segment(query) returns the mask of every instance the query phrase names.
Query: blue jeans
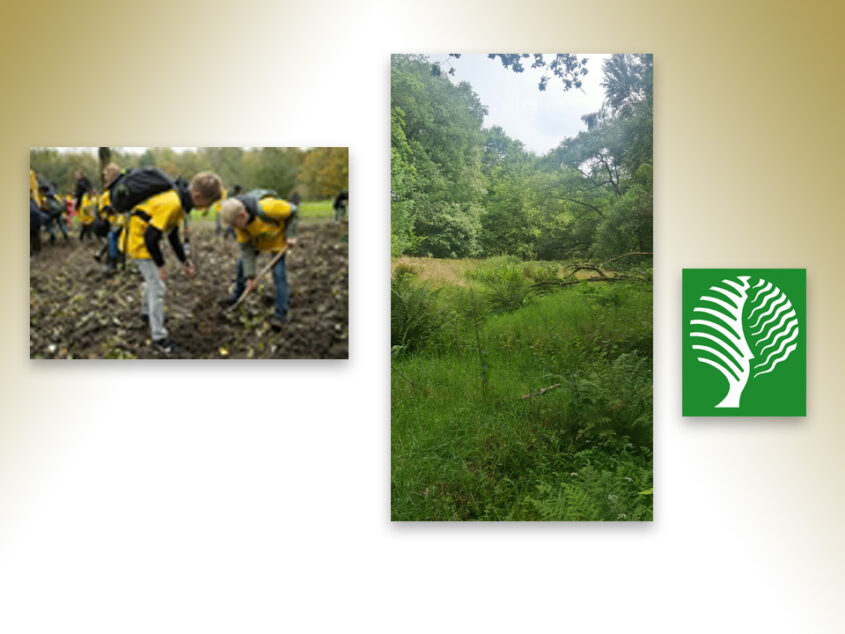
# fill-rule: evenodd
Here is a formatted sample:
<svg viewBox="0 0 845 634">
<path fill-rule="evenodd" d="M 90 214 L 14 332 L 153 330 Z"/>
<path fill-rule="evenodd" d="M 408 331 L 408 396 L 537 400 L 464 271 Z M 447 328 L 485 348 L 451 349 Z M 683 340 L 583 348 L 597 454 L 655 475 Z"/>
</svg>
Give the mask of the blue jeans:
<svg viewBox="0 0 845 634">
<path fill-rule="evenodd" d="M 66 239 L 68 236 L 66 226 L 61 215 L 51 216 L 44 214 L 47 218 L 46 222 L 46 226 L 51 237 L 51 240 L 55 240 L 56 236 L 56 225 Z"/>
<path fill-rule="evenodd" d="M 283 255 L 273 267 L 272 272 L 275 290 L 275 316 L 280 319 L 285 320 L 288 311 L 289 301 L 289 289 L 286 276 L 285 255 Z M 237 274 L 235 287 L 232 299 L 237 300 L 243 293 L 246 287 L 246 283 L 243 271 L 243 263 L 240 257 L 237 262 Z"/>
<path fill-rule="evenodd" d="M 108 234 L 108 248 L 109 260 L 114 261 L 118 260 L 118 238 L 121 232 L 121 228 L 117 227 L 110 230 Z"/>
</svg>

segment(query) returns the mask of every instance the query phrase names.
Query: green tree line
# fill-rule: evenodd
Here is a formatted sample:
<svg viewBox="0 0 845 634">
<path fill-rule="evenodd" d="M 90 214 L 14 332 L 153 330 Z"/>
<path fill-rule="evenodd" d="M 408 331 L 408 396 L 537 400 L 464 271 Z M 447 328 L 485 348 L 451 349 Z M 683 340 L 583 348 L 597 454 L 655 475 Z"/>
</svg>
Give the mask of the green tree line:
<svg viewBox="0 0 845 634">
<path fill-rule="evenodd" d="M 227 188 L 239 183 L 245 191 L 255 188 L 272 188 L 285 197 L 295 188 L 304 199 L 323 199 L 334 196 L 342 189 L 348 189 L 348 148 L 287 148 L 265 147 L 260 148 L 212 147 L 177 152 L 170 147 L 151 147 L 141 154 L 124 151 L 120 148 L 110 148 L 110 159 L 123 168 L 142 167 L 158 167 L 173 177 L 181 175 L 188 179 L 200 171 L 209 170 L 219 174 Z M 97 188 L 102 186 L 98 156 L 88 151 L 61 152 L 54 148 L 32 148 L 30 152 L 30 166 L 40 176 L 54 182 L 61 192 L 70 192 L 74 190 L 76 170 L 82 171 Z"/>
<path fill-rule="evenodd" d="M 420 55 L 397 55 L 392 58 L 391 89 L 391 150 L 392 254 L 449 258 L 515 255 L 525 259 L 605 258 L 624 253 L 652 251 L 653 64 L 651 55 L 613 55 L 602 64 L 604 101 L 600 110 L 582 117 L 587 129 L 572 138 L 564 138 L 556 148 L 541 157 L 527 150 L 520 141 L 509 138 L 500 127 L 483 128 L 483 119 L 487 111 L 468 82 L 453 84 L 437 65 Z"/>
</svg>

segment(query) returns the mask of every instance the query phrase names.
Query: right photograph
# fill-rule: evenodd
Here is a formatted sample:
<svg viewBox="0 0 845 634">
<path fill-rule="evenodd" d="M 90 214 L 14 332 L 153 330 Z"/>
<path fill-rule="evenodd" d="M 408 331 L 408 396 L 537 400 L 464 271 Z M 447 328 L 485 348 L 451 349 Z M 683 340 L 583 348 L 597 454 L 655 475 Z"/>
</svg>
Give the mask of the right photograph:
<svg viewBox="0 0 845 634">
<path fill-rule="evenodd" d="M 391 58 L 391 513 L 393 521 L 651 521 L 653 517 L 653 290 L 653 59 L 651 54 L 393 54 Z"/>
</svg>

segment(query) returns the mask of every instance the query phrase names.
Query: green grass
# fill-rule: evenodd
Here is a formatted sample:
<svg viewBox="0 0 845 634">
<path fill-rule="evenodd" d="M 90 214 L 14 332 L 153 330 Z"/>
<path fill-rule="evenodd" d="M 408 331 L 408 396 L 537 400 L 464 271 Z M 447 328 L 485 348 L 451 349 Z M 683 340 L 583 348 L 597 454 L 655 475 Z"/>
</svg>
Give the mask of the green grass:
<svg viewBox="0 0 845 634">
<path fill-rule="evenodd" d="M 332 204 L 332 199 L 325 199 L 327 200 L 315 201 L 303 201 L 300 205 L 300 214 L 302 218 L 320 218 L 331 219 L 333 215 Z"/>
<path fill-rule="evenodd" d="M 332 199 L 315 201 L 303 201 L 300 205 L 300 218 L 308 220 L 319 219 L 331 219 L 333 214 L 332 209 Z M 202 211 L 193 211 L 191 215 L 191 222 L 214 222 L 216 218 L 216 210 L 211 210 L 206 213 Z"/>
<path fill-rule="evenodd" d="M 520 301 L 503 307 L 494 264 L 481 275 L 473 274 L 470 289 L 455 285 L 434 286 L 419 281 L 422 272 L 406 272 L 403 281 L 394 280 L 394 307 L 397 294 L 407 293 L 416 303 L 412 315 L 416 328 L 394 331 L 392 394 L 392 518 L 398 520 L 651 520 L 652 371 L 651 286 L 627 282 L 574 285 L 544 296 L 516 291 Z M 501 263 L 505 285 L 516 285 L 511 263 Z M 395 340 L 396 333 L 418 332 L 423 340 L 403 343 Z M 419 288 L 430 290 L 427 308 Z M 541 395 L 520 398 L 559 384 Z M 420 325 L 427 313 L 434 323 Z"/>
</svg>

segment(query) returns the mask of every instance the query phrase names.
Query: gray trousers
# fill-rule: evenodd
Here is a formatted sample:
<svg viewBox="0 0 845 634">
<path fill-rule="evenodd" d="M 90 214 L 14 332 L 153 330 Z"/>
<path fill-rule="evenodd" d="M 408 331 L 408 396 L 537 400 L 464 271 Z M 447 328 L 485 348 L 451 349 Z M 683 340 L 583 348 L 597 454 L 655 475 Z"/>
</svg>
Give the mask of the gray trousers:
<svg viewBox="0 0 845 634">
<path fill-rule="evenodd" d="M 167 338 L 168 333 L 164 325 L 163 301 L 167 285 L 158 277 L 158 268 L 152 259 L 134 259 L 136 264 L 144 279 L 141 288 L 141 313 L 148 316 L 153 340 Z"/>
</svg>

